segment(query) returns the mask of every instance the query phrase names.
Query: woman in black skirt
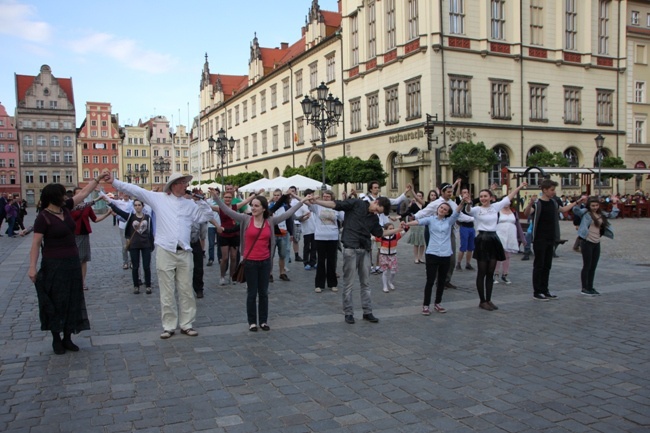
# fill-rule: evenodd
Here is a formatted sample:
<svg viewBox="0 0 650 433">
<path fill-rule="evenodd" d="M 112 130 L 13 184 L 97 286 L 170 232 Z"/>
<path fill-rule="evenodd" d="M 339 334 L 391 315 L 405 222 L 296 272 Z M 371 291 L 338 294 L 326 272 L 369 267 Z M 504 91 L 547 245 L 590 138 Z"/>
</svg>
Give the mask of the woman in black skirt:
<svg viewBox="0 0 650 433">
<path fill-rule="evenodd" d="M 66 198 L 66 188 L 60 184 L 47 184 L 41 194 L 42 211 L 38 215 L 34 224 L 34 234 L 30 254 L 30 264 L 28 276 L 35 285 L 38 298 L 41 330 L 50 331 L 53 337 L 53 349 L 56 354 L 64 354 L 67 350 L 76 352 L 80 348 L 71 341 L 71 334 L 90 329 L 83 291 L 83 281 L 78 249 L 75 239 L 75 223 L 70 212 L 75 206 L 79 204 L 97 187 L 100 179 L 94 179 L 72 198 Z M 42 248 L 41 269 L 37 272 L 38 259 Z"/>
<path fill-rule="evenodd" d="M 496 232 L 499 216 L 499 211 L 510 204 L 520 190 L 528 184 L 524 182 L 507 196 L 500 201 L 492 203 L 493 193 L 488 189 L 480 190 L 479 197 L 480 205 L 466 209 L 467 213 L 475 218 L 475 228 L 478 233 L 475 240 L 475 246 L 474 257 L 477 261 L 477 276 L 476 283 L 480 301 L 479 308 L 490 311 L 499 309 L 491 300 L 494 274 L 497 262 L 505 260 L 505 252 Z"/>
</svg>

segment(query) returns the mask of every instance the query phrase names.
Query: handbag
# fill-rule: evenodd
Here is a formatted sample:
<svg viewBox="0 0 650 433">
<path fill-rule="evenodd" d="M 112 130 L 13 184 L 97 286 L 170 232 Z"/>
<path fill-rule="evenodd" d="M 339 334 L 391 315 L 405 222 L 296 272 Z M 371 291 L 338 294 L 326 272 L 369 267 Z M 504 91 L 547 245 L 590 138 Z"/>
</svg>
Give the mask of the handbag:
<svg viewBox="0 0 650 433">
<path fill-rule="evenodd" d="M 234 272 L 233 278 L 236 282 L 241 283 L 247 282 L 244 271 L 244 266 L 247 256 L 245 255 L 239 263 L 236 268 Z M 249 256 L 261 233 L 264 228 L 266 221 L 265 221 L 259 231 L 254 241 L 249 250 Z"/>
</svg>

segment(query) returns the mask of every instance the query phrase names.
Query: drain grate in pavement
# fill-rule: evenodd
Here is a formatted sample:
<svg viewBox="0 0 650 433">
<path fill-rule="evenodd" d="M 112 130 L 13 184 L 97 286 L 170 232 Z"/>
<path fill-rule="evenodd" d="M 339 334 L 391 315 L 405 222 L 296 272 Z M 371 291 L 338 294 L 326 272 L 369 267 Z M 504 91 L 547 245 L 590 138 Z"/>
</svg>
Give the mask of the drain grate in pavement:
<svg viewBox="0 0 650 433">
<path fill-rule="evenodd" d="M 644 263 L 640 264 L 636 264 L 636 266 L 641 266 L 650 267 L 650 263 Z"/>
</svg>

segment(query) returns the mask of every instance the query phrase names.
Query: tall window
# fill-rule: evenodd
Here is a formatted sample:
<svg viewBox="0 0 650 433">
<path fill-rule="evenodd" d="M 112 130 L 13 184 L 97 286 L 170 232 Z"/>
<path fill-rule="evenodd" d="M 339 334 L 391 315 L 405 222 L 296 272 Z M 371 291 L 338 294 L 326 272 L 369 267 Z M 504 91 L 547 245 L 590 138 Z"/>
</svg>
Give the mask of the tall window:
<svg viewBox="0 0 650 433">
<path fill-rule="evenodd" d="M 640 25 L 640 16 L 639 11 L 632 11 L 631 14 L 631 24 L 634 25 Z"/>
<path fill-rule="evenodd" d="M 547 85 L 543 84 L 530 84 L 530 117 L 529 115 L 531 121 L 547 121 Z"/>
<path fill-rule="evenodd" d="M 597 125 L 613 126 L 613 117 L 612 100 L 613 90 L 607 90 L 597 89 Z"/>
<path fill-rule="evenodd" d="M 450 26 L 450 30 L 449 30 L 451 34 L 464 34 L 464 0 L 450 0 L 449 3 Z"/>
<path fill-rule="evenodd" d="M 330 83 L 334 81 L 336 76 L 336 58 L 335 53 L 329 54 L 331 55 L 326 56 L 326 83 Z"/>
<path fill-rule="evenodd" d="M 575 187 L 579 185 L 579 177 L 578 173 L 569 173 L 561 176 L 562 187 L 567 186 Z M 568 149 L 564 152 L 564 156 L 568 163 L 568 168 L 575 168 L 579 167 L 579 162 L 577 152 L 573 149 Z"/>
<path fill-rule="evenodd" d="M 456 76 L 450 76 L 450 109 L 452 117 L 471 117 L 471 102 L 470 77 Z"/>
<path fill-rule="evenodd" d="M 271 87 L 271 107 L 272 109 L 277 107 L 277 85 L 275 84 L 274 83 Z"/>
<path fill-rule="evenodd" d="M 295 77 L 296 95 L 300 96 L 301 95 L 303 94 L 303 81 L 302 70 L 295 72 Z"/>
<path fill-rule="evenodd" d="M 634 141 L 634 143 L 645 143 L 645 120 L 637 119 L 635 119 Z"/>
<path fill-rule="evenodd" d="M 351 124 L 351 128 L 350 132 L 357 132 L 361 130 L 361 107 L 360 98 L 356 98 L 350 101 Z"/>
<path fill-rule="evenodd" d="M 609 14 L 610 0 L 599 0 L 598 35 L 598 52 L 605 55 L 609 53 Z"/>
<path fill-rule="evenodd" d="M 367 116 L 368 122 L 367 129 L 373 129 L 379 127 L 379 107 L 378 92 L 374 92 L 371 94 L 367 95 Z"/>
<path fill-rule="evenodd" d="M 541 46 L 544 44 L 543 31 L 544 20 L 543 7 L 544 3 L 543 0 L 531 0 L 530 5 L 530 40 L 531 45 L 537 45 Z"/>
<path fill-rule="evenodd" d="M 491 39 L 505 40 L 505 0 L 491 0 Z"/>
<path fill-rule="evenodd" d="M 304 144 L 304 117 L 300 117 L 296 119 L 297 140 L 297 145 L 301 145 Z"/>
<path fill-rule="evenodd" d="M 246 122 L 248 119 L 248 103 L 247 101 L 243 101 L 242 104 L 242 112 L 243 122 Z M 216 131 L 219 129 L 215 128 L 215 132 Z"/>
<path fill-rule="evenodd" d="M 291 146 L 291 141 L 290 122 L 289 123 L 288 121 L 283 123 L 284 137 L 284 148 L 290 148 Z"/>
<path fill-rule="evenodd" d="M 390 175 L 391 181 L 390 186 L 392 190 L 398 190 L 398 177 L 399 169 L 398 171 L 399 158 L 397 153 L 392 153 L 390 161 Z"/>
<path fill-rule="evenodd" d="M 565 0 L 566 4 L 565 15 L 565 49 L 570 50 L 577 50 L 577 13 L 576 0 Z"/>
<path fill-rule="evenodd" d="M 24 136 L 23 137 L 23 145 L 26 146 L 32 146 L 33 142 L 31 135 L 26 135 Z"/>
<path fill-rule="evenodd" d="M 266 154 L 268 151 L 268 134 L 266 129 L 265 129 L 261 131 L 262 137 L 262 154 Z"/>
<path fill-rule="evenodd" d="M 646 98 L 645 95 L 645 82 L 640 81 L 636 81 L 638 82 L 635 82 L 635 91 L 634 102 L 637 103 L 645 103 Z"/>
<path fill-rule="evenodd" d="M 564 87 L 564 124 L 581 124 L 581 89 L 574 87 Z"/>
<path fill-rule="evenodd" d="M 272 129 L 272 149 L 273 151 L 277 151 L 278 149 L 279 139 L 278 130 L 278 126 L 273 126 Z"/>
<path fill-rule="evenodd" d="M 261 103 L 260 111 L 261 113 L 265 113 L 266 111 L 266 90 L 262 90 L 260 93 L 260 105 Z M 222 124 L 224 123 L 222 118 Z"/>
<path fill-rule="evenodd" d="M 489 173 L 488 183 L 491 184 L 495 183 L 500 186 L 502 182 L 502 169 L 510 165 L 508 152 L 506 148 L 500 145 L 496 145 L 493 149 L 498 161 L 492 168 L 492 169 Z"/>
<path fill-rule="evenodd" d="M 250 158 L 249 157 L 249 139 L 248 137 L 244 137 L 243 142 L 244 140 L 243 148 L 244 146 L 244 159 Z"/>
<path fill-rule="evenodd" d="M 527 176 L 527 183 L 532 186 L 538 185 L 542 178 L 539 172 L 535 171 L 530 171 Z M 542 147 L 534 146 L 528 151 L 526 161 L 526 165 L 530 165 L 527 159 L 534 155 L 543 151 Z"/>
<path fill-rule="evenodd" d="M 252 96 L 251 99 L 251 118 L 255 118 L 256 116 L 257 109 L 256 100 L 256 96 Z M 217 119 L 217 130 L 219 129 L 218 126 L 218 116 Z M 183 140 L 183 144 L 185 144 L 185 140 Z"/>
<path fill-rule="evenodd" d="M 318 87 L 318 64 L 317 62 L 313 62 L 313 63 L 309 65 L 310 71 L 310 83 L 311 89 L 314 89 Z"/>
<path fill-rule="evenodd" d="M 351 60 L 351 66 L 357 66 L 359 63 L 359 38 L 358 19 L 358 15 L 356 14 L 350 17 L 350 38 Z"/>
<path fill-rule="evenodd" d="M 511 119 L 510 106 L 510 82 L 504 81 L 491 81 L 491 117 L 497 119 Z"/>
<path fill-rule="evenodd" d="M 26 171 L 25 174 L 25 182 L 29 184 L 34 183 L 34 172 L 32 171 Z"/>
<path fill-rule="evenodd" d="M 419 37 L 418 14 L 419 16 L 418 7 L 418 0 L 408 0 L 408 40 L 412 40 Z"/>
<path fill-rule="evenodd" d="M 376 55 L 376 5 L 375 1 L 372 1 L 368 4 L 367 15 L 366 17 L 368 22 L 368 59 L 373 59 Z"/>
<path fill-rule="evenodd" d="M 407 120 L 421 117 L 421 98 L 420 79 L 419 77 L 406 82 L 406 97 Z"/>
<path fill-rule="evenodd" d="M 396 47 L 396 19 L 395 0 L 385 0 L 386 20 L 386 51 L 390 51 Z"/>
<path fill-rule="evenodd" d="M 72 145 L 72 137 L 70 136 L 65 136 L 63 140 L 64 146 L 67 147 L 71 147 Z"/>
<path fill-rule="evenodd" d="M 282 80 L 283 104 L 284 103 L 289 102 L 290 96 L 290 91 L 289 86 L 290 88 L 289 82 L 290 78 L 286 78 Z"/>
<path fill-rule="evenodd" d="M 39 146 L 46 146 L 47 142 L 45 136 L 41 135 L 40 135 L 38 136 L 37 137 L 37 143 L 35 143 Z"/>
<path fill-rule="evenodd" d="M 398 90 L 398 86 L 396 85 L 385 89 L 386 103 L 386 125 L 395 124 L 399 122 L 399 111 Z"/>
</svg>

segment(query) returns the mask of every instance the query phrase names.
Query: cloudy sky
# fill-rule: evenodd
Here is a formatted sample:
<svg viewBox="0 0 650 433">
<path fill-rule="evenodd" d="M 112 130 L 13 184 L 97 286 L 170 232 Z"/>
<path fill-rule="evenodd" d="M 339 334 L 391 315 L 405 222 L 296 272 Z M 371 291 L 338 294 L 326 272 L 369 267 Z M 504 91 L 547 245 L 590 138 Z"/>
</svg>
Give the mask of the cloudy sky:
<svg viewBox="0 0 650 433">
<path fill-rule="evenodd" d="M 114 0 L 110 2 L 67 0 L 0 0 L 0 44 L 3 48 L 0 63 L 0 101 L 11 115 L 15 112 L 15 74 L 37 75 L 43 63 L 51 66 L 54 76 L 73 80 L 78 126 L 83 121 L 86 101 L 111 102 L 114 113 L 120 113 L 120 124 L 126 124 L 155 115 L 166 115 L 175 124 L 186 124 L 198 111 L 199 84 L 206 51 L 209 57 L 211 73 L 247 75 L 251 41 L 256 31 L 261 47 L 278 47 L 281 42 L 295 43 L 298 39 L 312 0 L 257 0 L 239 1 L 217 0 L 188 0 L 184 2 L 165 0 L 155 2 Z M 337 0 L 318 0 L 322 10 L 337 10 Z"/>
</svg>

